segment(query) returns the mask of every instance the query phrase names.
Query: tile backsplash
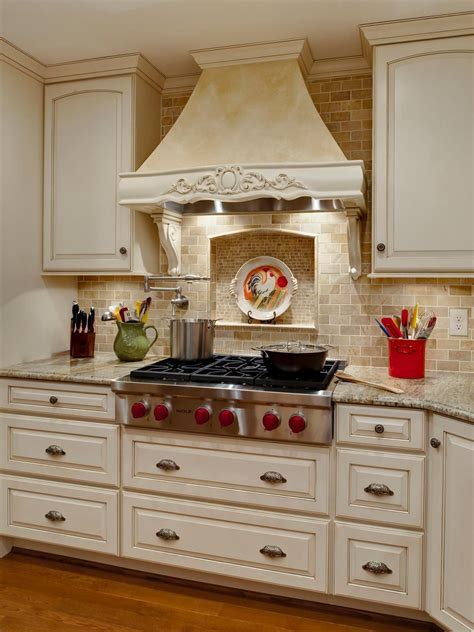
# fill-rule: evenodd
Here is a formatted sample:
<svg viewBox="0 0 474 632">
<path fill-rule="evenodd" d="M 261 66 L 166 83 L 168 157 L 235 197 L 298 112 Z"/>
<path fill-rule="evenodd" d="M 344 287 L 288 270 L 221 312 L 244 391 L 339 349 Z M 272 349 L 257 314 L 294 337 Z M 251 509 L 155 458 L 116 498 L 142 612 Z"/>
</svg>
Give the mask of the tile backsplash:
<svg viewBox="0 0 474 632">
<path fill-rule="evenodd" d="M 345 215 L 341 213 L 207 217 L 186 217 L 182 223 L 183 271 L 212 275 L 212 283 L 196 283 L 182 289 L 190 299 L 189 316 L 217 316 L 240 325 L 220 325 L 216 332 L 216 352 L 239 353 L 251 352 L 251 347 L 262 342 L 294 340 L 318 341 L 335 345 L 331 355 L 348 359 L 350 363 L 369 366 L 387 366 L 386 342 L 374 321 L 374 317 L 399 313 L 402 307 L 419 303 L 421 312 L 433 309 L 439 317 L 437 326 L 427 345 L 427 369 L 474 371 L 474 281 L 469 279 L 369 279 L 371 227 L 370 212 L 363 225 L 363 276 L 356 283 L 349 278 Z M 269 254 L 271 240 L 280 240 L 276 256 L 285 260 L 285 248 L 291 247 L 294 251 L 287 262 L 302 282 L 292 310 L 292 327 L 288 315 L 276 325 L 247 324 L 246 319 L 229 300 L 226 289 L 229 279 L 246 259 L 261 254 Z M 308 83 L 308 89 L 321 116 L 348 158 L 364 160 L 370 190 L 372 163 L 372 102 L 371 75 L 320 80 Z M 94 304 L 100 313 L 111 303 L 123 300 L 131 303 L 143 297 L 143 278 L 120 276 L 79 276 L 79 301 L 85 305 Z M 154 294 L 149 323 L 158 327 L 159 336 L 154 352 L 166 355 L 168 351 L 168 328 L 166 320 L 170 314 L 169 296 Z M 175 122 L 187 101 L 189 94 L 163 97 L 162 134 L 166 134 Z M 448 337 L 449 307 L 465 307 L 469 309 L 469 335 L 465 338 Z M 99 351 L 111 351 L 116 329 L 115 323 L 98 322 L 96 339 Z M 264 230 L 260 237 L 248 237 L 248 248 L 243 247 L 242 230 Z M 281 239 L 282 231 L 298 231 L 317 238 L 290 237 Z M 232 236 L 218 237 L 226 233 L 238 233 Z"/>
</svg>

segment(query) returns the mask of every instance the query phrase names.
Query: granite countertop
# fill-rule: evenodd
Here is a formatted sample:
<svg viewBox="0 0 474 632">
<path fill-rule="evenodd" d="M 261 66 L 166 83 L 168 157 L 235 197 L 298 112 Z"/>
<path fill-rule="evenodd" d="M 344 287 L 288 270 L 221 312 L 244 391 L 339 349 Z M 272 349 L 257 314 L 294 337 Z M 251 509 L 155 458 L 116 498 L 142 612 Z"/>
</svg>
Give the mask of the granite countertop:
<svg viewBox="0 0 474 632">
<path fill-rule="evenodd" d="M 0 369 L 0 377 L 6 377 L 22 379 L 31 379 L 94 384 L 103 385 L 110 385 L 113 380 L 125 376 L 132 370 L 159 360 L 163 357 L 149 353 L 141 362 L 121 362 L 114 353 L 96 353 L 95 358 L 71 358 L 68 352 L 56 354 L 49 358 L 20 364 Z"/>
<path fill-rule="evenodd" d="M 404 390 L 404 394 L 397 395 L 367 386 L 358 384 L 338 382 L 333 395 L 334 402 L 373 405 L 404 407 L 425 409 L 474 423 L 474 373 L 440 372 L 428 372 L 424 380 L 406 380 L 390 378 L 385 368 L 376 368 L 348 366 L 346 372 L 363 379 L 394 385 Z M 0 377 L 109 385 L 115 379 L 128 375 L 131 370 L 159 360 L 161 356 L 150 354 L 141 362 L 120 362 L 114 353 L 97 353 L 95 358 L 76 359 L 70 358 L 69 353 L 64 352 L 45 359 L 16 365 L 0 370 Z"/>
<path fill-rule="evenodd" d="M 346 403 L 389 406 L 425 409 L 437 413 L 455 417 L 462 420 L 474 423 L 474 373 L 440 372 L 429 371 L 423 380 L 409 380 L 392 378 L 388 376 L 386 368 L 380 368 L 349 366 L 344 371 L 356 377 L 395 386 L 405 391 L 404 394 L 395 394 L 364 385 L 339 381 L 334 391 L 333 401 L 337 403 Z"/>
</svg>

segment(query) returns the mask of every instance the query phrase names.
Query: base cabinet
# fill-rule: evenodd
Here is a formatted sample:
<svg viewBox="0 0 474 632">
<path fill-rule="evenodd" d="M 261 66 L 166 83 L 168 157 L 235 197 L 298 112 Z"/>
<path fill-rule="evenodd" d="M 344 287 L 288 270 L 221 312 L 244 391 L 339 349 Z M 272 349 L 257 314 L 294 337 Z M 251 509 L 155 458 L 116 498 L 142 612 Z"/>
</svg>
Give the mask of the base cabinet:
<svg viewBox="0 0 474 632">
<path fill-rule="evenodd" d="M 472 632 L 474 625 L 474 426 L 435 414 L 430 423 L 430 446 L 428 454 L 428 521 L 427 530 L 428 544 L 427 567 L 427 608 L 430 615 L 448 629 L 454 632 Z"/>
</svg>

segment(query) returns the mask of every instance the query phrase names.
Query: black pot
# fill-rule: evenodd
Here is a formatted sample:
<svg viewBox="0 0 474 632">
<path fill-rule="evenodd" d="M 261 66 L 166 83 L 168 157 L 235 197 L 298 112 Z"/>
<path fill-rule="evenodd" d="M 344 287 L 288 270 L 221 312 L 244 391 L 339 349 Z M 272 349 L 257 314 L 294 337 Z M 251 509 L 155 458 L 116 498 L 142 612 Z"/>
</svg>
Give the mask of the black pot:
<svg viewBox="0 0 474 632">
<path fill-rule="evenodd" d="M 270 373 L 280 373 L 291 374 L 312 373 L 320 371 L 323 367 L 325 363 L 330 345 L 316 345 L 301 343 L 286 343 L 259 347 L 258 349 L 261 353 L 265 364 Z"/>
</svg>

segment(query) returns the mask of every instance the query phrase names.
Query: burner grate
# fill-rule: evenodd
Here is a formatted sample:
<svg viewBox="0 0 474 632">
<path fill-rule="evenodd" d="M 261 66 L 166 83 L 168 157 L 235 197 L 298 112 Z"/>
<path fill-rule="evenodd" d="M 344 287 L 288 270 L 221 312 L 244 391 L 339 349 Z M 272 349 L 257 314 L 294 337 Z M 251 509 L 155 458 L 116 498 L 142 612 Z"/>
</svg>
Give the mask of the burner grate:
<svg viewBox="0 0 474 632">
<path fill-rule="evenodd" d="M 255 386 L 270 389 L 287 389 L 292 391 L 309 390 L 324 390 L 329 384 L 338 366 L 338 360 L 327 360 L 323 369 L 319 372 L 302 374 L 297 376 L 270 374 L 266 368 L 262 358 L 258 356 L 222 356 L 216 355 L 209 359 L 195 362 L 174 360 L 169 358 L 135 370 L 129 376 L 134 379 L 153 381 L 194 382 L 212 384 L 224 383 Z"/>
</svg>

